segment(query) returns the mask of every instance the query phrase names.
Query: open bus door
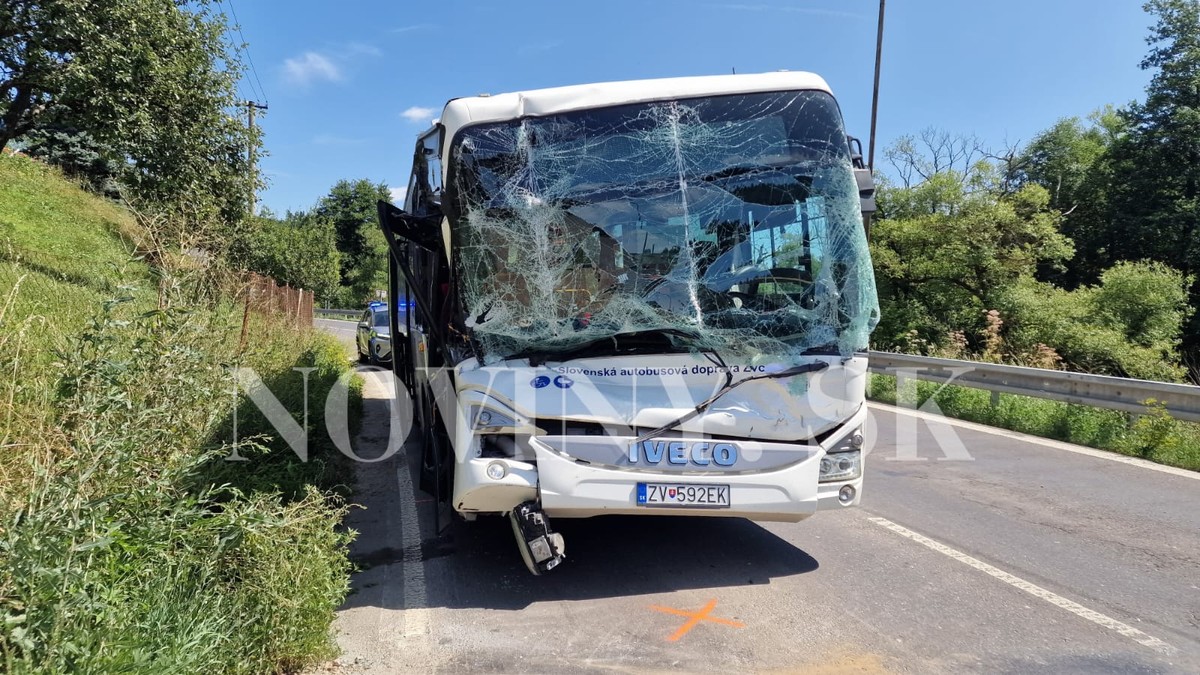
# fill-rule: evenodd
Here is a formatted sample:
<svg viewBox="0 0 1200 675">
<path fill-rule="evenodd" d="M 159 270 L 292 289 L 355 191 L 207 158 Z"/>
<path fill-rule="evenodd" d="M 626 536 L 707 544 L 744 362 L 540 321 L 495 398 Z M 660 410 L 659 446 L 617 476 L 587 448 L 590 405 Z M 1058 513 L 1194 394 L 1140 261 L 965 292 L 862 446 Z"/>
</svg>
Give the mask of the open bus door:
<svg viewBox="0 0 1200 675">
<path fill-rule="evenodd" d="M 436 529 L 439 534 L 452 522 L 453 450 L 431 386 L 431 379 L 449 375 L 442 367 L 451 362 L 446 350 L 444 308 L 435 300 L 444 294 L 439 291 L 447 274 L 440 232 L 440 216 L 414 216 L 381 200 L 378 204 L 379 221 L 389 248 L 389 293 L 392 306 L 397 302 L 412 303 L 405 312 L 408 341 L 402 359 L 398 353 L 393 358 L 393 371 L 398 381 L 409 388 L 421 445 L 420 488 L 433 496 Z M 391 312 L 393 335 L 398 335 L 399 312 Z"/>
</svg>

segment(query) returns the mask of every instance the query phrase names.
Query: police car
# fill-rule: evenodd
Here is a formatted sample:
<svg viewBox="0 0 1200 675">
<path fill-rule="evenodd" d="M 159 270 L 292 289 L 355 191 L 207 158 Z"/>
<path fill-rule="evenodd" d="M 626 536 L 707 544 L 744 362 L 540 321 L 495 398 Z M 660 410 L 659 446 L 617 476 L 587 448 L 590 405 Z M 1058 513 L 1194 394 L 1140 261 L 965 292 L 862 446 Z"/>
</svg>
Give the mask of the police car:
<svg viewBox="0 0 1200 675">
<path fill-rule="evenodd" d="M 372 302 L 363 313 L 358 323 L 356 334 L 356 340 L 359 362 L 375 365 L 391 362 L 392 353 L 389 314 L 387 304 L 382 302 Z"/>
</svg>

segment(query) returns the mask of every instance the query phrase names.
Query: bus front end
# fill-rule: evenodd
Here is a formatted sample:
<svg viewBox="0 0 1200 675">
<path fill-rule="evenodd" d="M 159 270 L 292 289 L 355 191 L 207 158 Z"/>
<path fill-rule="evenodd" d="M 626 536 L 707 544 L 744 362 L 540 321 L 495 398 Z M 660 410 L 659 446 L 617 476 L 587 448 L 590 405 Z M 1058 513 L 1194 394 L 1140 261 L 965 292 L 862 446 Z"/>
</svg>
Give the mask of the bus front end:
<svg viewBox="0 0 1200 675">
<path fill-rule="evenodd" d="M 423 362 L 413 385 L 423 421 L 437 425 L 445 449 L 445 493 L 453 510 L 466 515 L 508 513 L 525 559 L 536 574 L 562 560 L 562 541 L 550 528 L 550 518 L 622 514 L 744 517 L 758 520 L 799 521 L 820 509 L 853 507 L 862 495 L 867 339 L 879 316 L 862 214 L 871 183 L 851 149 L 835 99 L 819 77 L 799 72 L 596 85 L 451 101 L 415 175 L 407 206 L 425 220 L 426 244 L 418 262 L 408 253 L 405 281 L 442 290 L 427 301 L 428 344 L 411 351 L 438 351 L 438 368 Z M 437 282 L 422 280 L 420 270 L 442 270 Z"/>
</svg>

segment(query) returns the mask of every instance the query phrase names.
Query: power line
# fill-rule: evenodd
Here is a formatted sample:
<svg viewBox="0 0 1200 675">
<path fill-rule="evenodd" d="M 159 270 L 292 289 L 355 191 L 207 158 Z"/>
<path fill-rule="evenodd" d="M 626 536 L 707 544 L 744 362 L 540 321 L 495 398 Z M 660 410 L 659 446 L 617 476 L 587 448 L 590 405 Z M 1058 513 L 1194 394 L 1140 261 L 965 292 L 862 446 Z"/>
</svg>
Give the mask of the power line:
<svg viewBox="0 0 1200 675">
<path fill-rule="evenodd" d="M 247 81 L 251 88 L 255 90 L 255 97 L 267 102 L 267 97 L 263 88 L 249 50 L 247 41 L 243 34 L 240 21 L 237 16 L 233 4 L 233 0 L 226 0 L 228 6 L 241 42 L 238 49 L 246 59 L 250 67 L 251 74 L 253 75 L 254 82 Z M 254 88 L 257 83 L 257 89 Z"/>
</svg>

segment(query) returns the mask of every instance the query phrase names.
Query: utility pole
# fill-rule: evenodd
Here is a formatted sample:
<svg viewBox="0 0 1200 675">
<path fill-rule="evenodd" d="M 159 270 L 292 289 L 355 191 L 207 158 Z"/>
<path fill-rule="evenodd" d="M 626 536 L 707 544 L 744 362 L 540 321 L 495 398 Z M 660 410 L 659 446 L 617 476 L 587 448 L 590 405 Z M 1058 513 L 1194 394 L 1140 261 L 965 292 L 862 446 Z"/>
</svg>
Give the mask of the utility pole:
<svg viewBox="0 0 1200 675">
<path fill-rule="evenodd" d="M 874 160 L 876 140 L 876 126 L 881 62 L 885 9 L 885 0 L 880 0 L 877 31 L 877 38 L 875 58 L 874 83 L 871 112 L 869 148 L 868 167 L 873 173 L 874 169 Z"/>
<path fill-rule="evenodd" d="M 267 104 L 259 104 L 255 101 L 247 100 L 243 103 L 247 109 L 249 135 L 247 151 L 247 158 L 250 168 L 249 211 L 252 217 L 256 212 L 256 182 L 257 178 L 255 144 L 255 110 L 268 110 Z"/>
</svg>

